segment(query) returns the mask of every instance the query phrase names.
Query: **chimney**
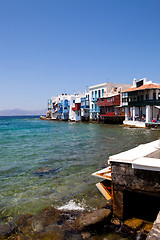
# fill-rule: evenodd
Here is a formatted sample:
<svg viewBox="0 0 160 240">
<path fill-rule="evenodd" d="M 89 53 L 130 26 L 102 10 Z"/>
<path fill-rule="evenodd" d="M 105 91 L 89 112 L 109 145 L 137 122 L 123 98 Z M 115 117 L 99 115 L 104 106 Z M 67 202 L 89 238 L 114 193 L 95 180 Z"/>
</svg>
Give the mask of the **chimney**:
<svg viewBox="0 0 160 240">
<path fill-rule="evenodd" d="M 133 81 L 133 87 L 136 87 L 136 78 L 134 78 Z"/>
<path fill-rule="evenodd" d="M 146 84 L 147 80 L 147 78 L 143 78 L 143 85 Z"/>
</svg>

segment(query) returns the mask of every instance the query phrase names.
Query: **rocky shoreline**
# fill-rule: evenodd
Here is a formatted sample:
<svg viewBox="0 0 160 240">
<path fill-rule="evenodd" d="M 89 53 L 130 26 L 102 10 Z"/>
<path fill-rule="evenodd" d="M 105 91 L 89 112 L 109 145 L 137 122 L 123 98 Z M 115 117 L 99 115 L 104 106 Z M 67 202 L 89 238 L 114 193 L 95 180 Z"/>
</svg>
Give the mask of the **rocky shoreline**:
<svg viewBox="0 0 160 240">
<path fill-rule="evenodd" d="M 122 235 L 123 239 L 129 239 L 144 240 L 147 236 L 151 229 L 153 224 L 142 220 L 133 218 L 125 221 L 121 221 L 117 218 L 114 218 L 112 214 L 112 205 L 106 205 L 105 207 L 100 209 L 89 212 L 87 211 L 62 210 L 58 210 L 53 207 L 46 208 L 36 215 L 24 214 L 19 217 L 8 222 L 0 225 L 0 239 L 3 240 L 7 239 L 9 240 L 13 239 L 20 240 L 30 240 L 34 239 L 39 240 L 77 240 L 81 239 L 96 240 L 109 239 L 106 238 L 107 234 L 111 232 L 115 232 Z M 112 238 L 113 240 L 116 238 Z"/>
</svg>

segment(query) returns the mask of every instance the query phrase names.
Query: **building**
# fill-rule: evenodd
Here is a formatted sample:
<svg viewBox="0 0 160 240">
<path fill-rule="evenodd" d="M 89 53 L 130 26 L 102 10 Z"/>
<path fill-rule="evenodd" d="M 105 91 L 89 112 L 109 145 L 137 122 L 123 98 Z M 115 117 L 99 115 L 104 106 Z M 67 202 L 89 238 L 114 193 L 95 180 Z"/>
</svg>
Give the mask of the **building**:
<svg viewBox="0 0 160 240">
<path fill-rule="evenodd" d="M 158 84 L 152 83 L 152 81 L 148 81 L 146 80 L 148 79 L 144 78 L 138 81 L 137 82 L 135 78 L 133 81 L 133 86 L 122 93 L 122 106 L 125 107 L 125 119 L 124 124 L 137 126 L 140 127 L 145 127 L 146 123 L 150 123 L 154 122 L 159 121 L 160 98 L 160 85 Z"/>
<path fill-rule="evenodd" d="M 93 120 L 100 120 L 100 118 L 101 116 L 104 120 L 104 116 L 106 118 L 115 116 L 116 113 L 120 114 L 120 109 L 115 109 L 115 104 L 119 104 L 116 106 L 119 107 L 121 106 L 121 96 L 116 97 L 116 95 L 119 95 L 123 90 L 128 88 L 132 86 L 129 84 L 108 83 L 107 83 L 103 83 L 101 84 L 89 87 L 90 99 L 90 119 Z M 119 100 L 117 103 L 117 99 L 119 98 Z"/>
<path fill-rule="evenodd" d="M 70 106 L 69 103 L 70 95 L 65 94 L 61 94 L 56 97 L 52 97 L 51 100 L 51 104 L 48 106 L 52 106 L 50 107 L 51 115 L 51 119 L 54 120 L 63 120 L 65 121 L 69 119 L 69 110 Z"/>
<path fill-rule="evenodd" d="M 81 102 L 79 94 L 73 94 L 75 95 L 71 95 L 70 98 L 70 105 L 69 116 L 69 120 L 72 121 L 80 121 L 81 119 Z"/>
<path fill-rule="evenodd" d="M 159 211 L 160 193 L 160 140 L 157 140 L 146 144 L 142 144 L 137 147 L 132 149 L 109 157 L 108 163 L 109 167 L 92 174 L 104 180 L 96 185 L 101 192 L 106 198 L 108 200 L 112 198 L 113 202 L 113 215 L 121 219 L 127 219 L 133 217 L 143 219 L 149 221 L 154 221 Z"/>
<path fill-rule="evenodd" d="M 107 83 L 101 83 L 103 84 L 96 85 L 89 87 L 89 91 L 90 105 L 90 120 L 95 120 L 99 119 L 100 115 L 100 109 L 97 105 L 97 99 L 103 97 L 107 91 Z"/>
<path fill-rule="evenodd" d="M 81 97 L 81 120 L 84 121 L 89 121 L 89 116 L 90 112 L 89 111 L 90 104 L 89 100 L 90 102 L 89 97 L 89 92 L 88 94 L 86 90 L 84 97 Z"/>
<path fill-rule="evenodd" d="M 124 109 L 122 106 L 122 91 L 125 89 L 132 86 L 129 84 L 118 84 L 118 85 L 116 88 L 115 86 L 111 89 L 109 93 L 106 94 L 107 96 L 102 97 L 98 99 L 97 104 L 100 109 L 100 119 L 107 123 L 123 123 L 123 121 L 125 118 L 125 114 Z"/>
</svg>

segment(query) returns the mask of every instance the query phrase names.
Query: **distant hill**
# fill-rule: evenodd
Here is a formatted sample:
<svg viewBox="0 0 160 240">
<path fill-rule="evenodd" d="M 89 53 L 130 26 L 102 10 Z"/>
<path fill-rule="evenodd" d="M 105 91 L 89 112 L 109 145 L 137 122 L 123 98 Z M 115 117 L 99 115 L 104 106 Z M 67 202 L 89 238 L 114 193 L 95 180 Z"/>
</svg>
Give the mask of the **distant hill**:
<svg viewBox="0 0 160 240">
<path fill-rule="evenodd" d="M 0 116 L 18 116 L 33 115 L 46 115 L 47 110 L 46 109 L 40 110 L 29 110 L 25 111 L 27 110 L 16 109 L 13 109 L 9 110 L 1 110 L 0 112 Z"/>
</svg>

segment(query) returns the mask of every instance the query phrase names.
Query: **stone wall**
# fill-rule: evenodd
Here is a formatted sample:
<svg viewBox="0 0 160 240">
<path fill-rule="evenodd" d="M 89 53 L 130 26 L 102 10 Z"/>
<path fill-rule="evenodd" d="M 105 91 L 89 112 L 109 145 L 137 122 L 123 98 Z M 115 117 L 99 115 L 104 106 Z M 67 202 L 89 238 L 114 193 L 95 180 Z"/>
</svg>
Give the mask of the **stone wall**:
<svg viewBox="0 0 160 240">
<path fill-rule="evenodd" d="M 156 197 L 160 197 L 160 172 L 144 170 L 133 169 L 131 164 L 114 162 L 111 162 L 112 179 L 113 189 L 113 214 L 122 219 L 124 218 L 124 192 L 128 191 L 129 192 L 137 192 L 139 193 L 152 195 Z"/>
</svg>

